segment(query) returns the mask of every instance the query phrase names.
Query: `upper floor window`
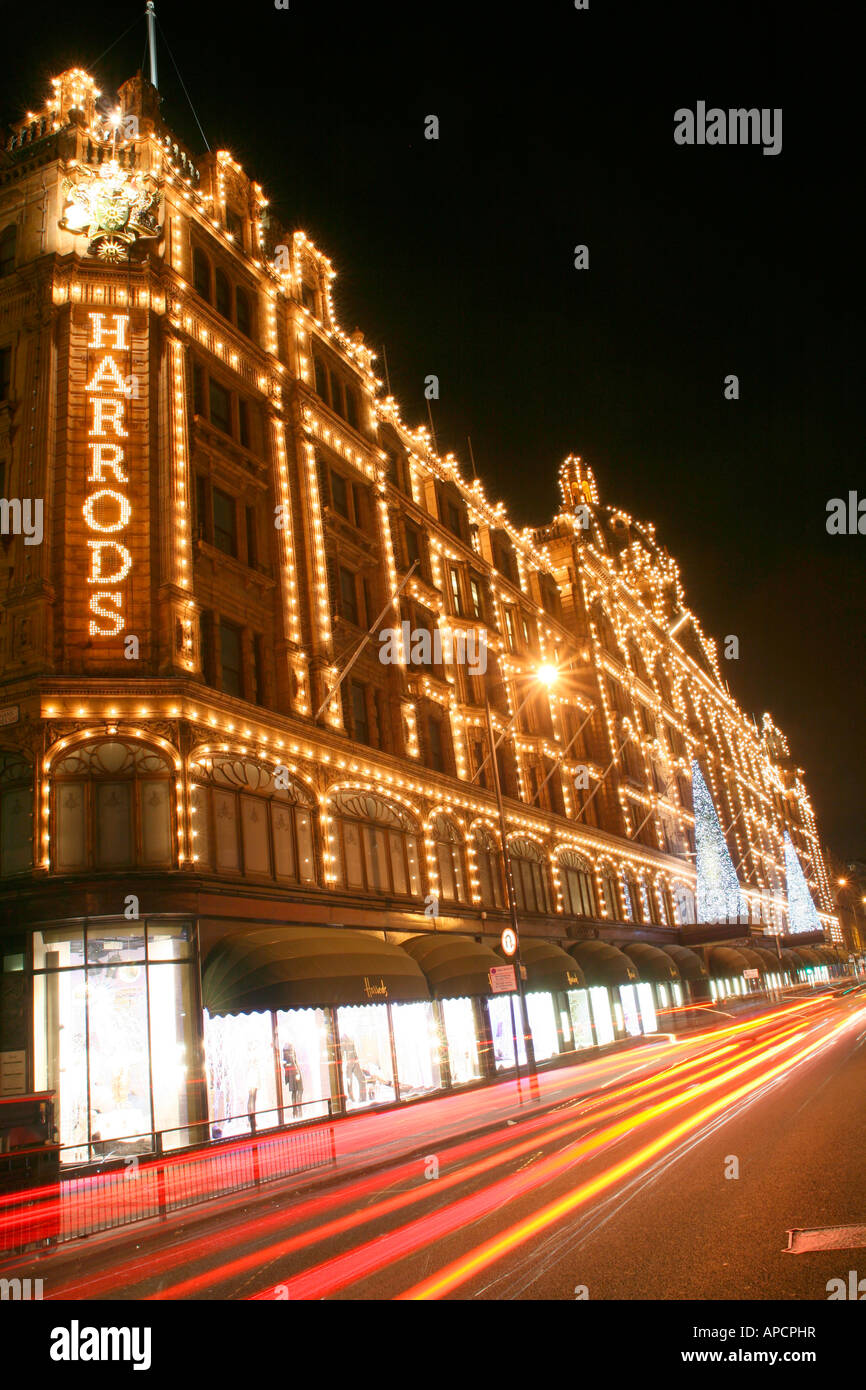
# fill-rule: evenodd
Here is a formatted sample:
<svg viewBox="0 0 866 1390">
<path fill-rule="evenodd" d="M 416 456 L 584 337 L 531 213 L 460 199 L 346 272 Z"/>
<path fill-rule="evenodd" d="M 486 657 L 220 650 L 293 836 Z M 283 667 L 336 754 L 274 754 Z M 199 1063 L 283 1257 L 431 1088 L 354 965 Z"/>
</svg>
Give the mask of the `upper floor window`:
<svg viewBox="0 0 866 1390">
<path fill-rule="evenodd" d="M 476 865 L 480 881 L 482 902 L 485 906 L 504 907 L 502 864 L 498 843 L 492 831 L 482 821 L 475 825 L 473 832 Z"/>
<path fill-rule="evenodd" d="M 520 910 L 536 913 L 551 912 L 551 905 L 547 871 L 541 849 L 535 841 L 525 837 L 516 836 L 509 840 L 509 856 L 517 905 Z"/>
<path fill-rule="evenodd" d="M 269 877 L 290 882 L 313 884 L 317 879 L 312 796 L 302 784 L 278 774 L 278 770 L 248 759 L 227 757 L 203 757 L 193 766 L 194 860 L 223 872 Z"/>
<path fill-rule="evenodd" d="M 232 294 L 230 281 L 222 269 L 217 268 L 215 275 L 215 307 L 220 315 L 227 319 L 231 319 L 232 311 Z"/>
<path fill-rule="evenodd" d="M 209 412 L 211 423 L 226 434 L 233 435 L 232 425 L 231 393 L 212 377 L 209 383 Z"/>
<path fill-rule="evenodd" d="M 173 771 L 166 756 L 147 745 L 114 740 L 82 745 L 68 752 L 55 764 L 51 774 L 54 829 L 55 868 L 60 871 L 131 866 L 156 867 L 174 865 L 175 857 L 173 819 Z"/>
<path fill-rule="evenodd" d="M 566 913 L 577 916 L 593 918 L 597 917 L 592 869 L 585 859 L 573 850 L 563 850 L 559 854 L 560 876 Z"/>
<path fill-rule="evenodd" d="M 220 644 L 221 690 L 225 693 L 242 699 L 244 691 L 242 644 L 242 636 L 240 628 L 226 620 L 222 620 L 219 628 Z"/>
<path fill-rule="evenodd" d="M 473 616 L 478 619 L 484 620 L 484 610 L 483 597 L 481 583 L 476 577 L 470 576 L 469 583 L 471 607 Z"/>
<path fill-rule="evenodd" d="M 403 809 L 371 793 L 345 791 L 334 794 L 332 801 L 334 834 L 332 844 L 336 880 L 344 887 L 379 893 L 420 895 L 419 838 L 416 824 Z"/>
<path fill-rule="evenodd" d="M 237 510 L 235 498 L 217 488 L 212 489 L 213 506 L 213 542 L 216 548 L 233 557 L 237 557 Z"/>
<path fill-rule="evenodd" d="M 212 296 L 211 287 L 211 268 L 209 260 L 201 249 L 196 248 L 193 253 L 193 284 L 195 292 L 210 304 Z"/>
<path fill-rule="evenodd" d="M 621 914 L 617 894 L 615 880 L 612 872 L 609 868 L 605 868 L 601 871 L 600 878 L 601 900 L 604 911 L 602 915 L 611 920 L 621 920 Z"/>
<path fill-rule="evenodd" d="M 8 400 L 10 396 L 11 382 L 12 353 L 11 348 L 0 348 L 0 402 Z"/>
<path fill-rule="evenodd" d="M 14 271 L 16 263 L 17 229 L 15 225 L 9 225 L 0 232 L 0 278 L 10 275 Z"/>
<path fill-rule="evenodd" d="M 238 330 L 246 337 L 252 337 L 253 317 L 250 297 L 244 289 L 237 287 L 235 293 L 235 317 Z"/>
<path fill-rule="evenodd" d="M 467 900 L 465 864 L 462 838 L 458 828 L 449 817 L 440 814 L 433 817 L 431 825 L 431 833 L 434 843 L 438 871 L 440 895 L 446 900 L 463 902 Z"/>
<path fill-rule="evenodd" d="M 460 575 L 457 567 L 449 566 L 449 576 L 451 595 L 453 613 L 458 616 L 463 616 L 463 606 L 460 581 Z"/>
<path fill-rule="evenodd" d="M 33 863 L 33 765 L 15 752 L 0 753 L 0 877 L 29 870 Z"/>
<path fill-rule="evenodd" d="M 317 294 L 316 287 L 304 279 L 301 284 L 301 300 L 305 307 L 315 314 L 317 310 Z"/>
<path fill-rule="evenodd" d="M 506 606 L 504 611 L 506 634 L 509 651 L 513 653 L 517 652 L 517 640 L 515 616 L 515 611 L 512 607 Z"/>
</svg>

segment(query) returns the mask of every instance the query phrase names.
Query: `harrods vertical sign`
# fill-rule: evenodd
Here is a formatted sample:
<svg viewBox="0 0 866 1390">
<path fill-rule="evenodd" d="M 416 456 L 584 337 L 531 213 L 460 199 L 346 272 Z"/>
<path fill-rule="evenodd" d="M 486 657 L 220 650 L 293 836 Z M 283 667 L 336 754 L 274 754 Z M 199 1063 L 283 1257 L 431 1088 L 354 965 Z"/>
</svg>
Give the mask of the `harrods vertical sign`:
<svg viewBox="0 0 866 1390">
<path fill-rule="evenodd" d="M 82 666 L 90 670 L 144 657 L 150 636 L 148 316 L 146 310 L 129 307 L 126 293 L 116 287 L 106 288 L 98 299 L 95 286 L 88 286 L 90 303 L 73 304 L 69 346 L 69 444 L 65 538 L 66 614 L 77 646 L 87 654 Z"/>
</svg>

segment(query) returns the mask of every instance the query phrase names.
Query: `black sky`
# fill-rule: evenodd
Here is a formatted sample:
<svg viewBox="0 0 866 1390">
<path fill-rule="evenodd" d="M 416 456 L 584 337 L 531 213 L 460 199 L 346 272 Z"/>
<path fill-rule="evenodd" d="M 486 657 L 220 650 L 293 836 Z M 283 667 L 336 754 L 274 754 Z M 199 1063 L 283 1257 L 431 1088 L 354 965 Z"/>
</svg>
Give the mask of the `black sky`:
<svg viewBox="0 0 866 1390">
<path fill-rule="evenodd" d="M 410 423 L 425 421 L 424 377 L 436 373 L 442 394 L 433 412 L 439 445 L 467 462 L 467 433 L 489 493 L 504 498 L 518 523 L 542 523 L 556 506 L 555 471 L 565 453 L 578 452 L 594 466 L 603 498 L 649 521 L 681 564 L 687 597 L 713 636 L 738 635 L 741 660 L 722 663 L 733 692 L 748 712 L 772 711 L 808 776 L 822 834 L 839 853 L 866 858 L 863 692 L 866 536 L 828 536 L 827 499 L 866 489 L 863 464 L 862 169 L 858 49 L 843 12 L 789 4 L 641 5 L 544 0 L 533 5 L 347 4 L 293 0 L 287 12 L 264 0 L 224 8 L 161 0 L 160 82 L 166 118 L 196 151 L 203 146 L 165 46 L 166 39 L 212 148 L 228 148 L 263 185 L 279 216 L 305 230 L 335 261 L 340 322 L 387 349 L 392 386 Z M 144 8 L 125 2 L 96 10 L 43 4 L 38 27 L 23 6 L 2 4 L 2 115 L 9 120 L 43 100 L 48 78 L 74 62 L 90 67 Z M 784 147 L 775 158 L 756 148 L 681 148 L 673 142 L 673 111 L 701 100 L 720 107 L 782 107 Z M 145 49 L 143 20 L 94 67 L 106 91 L 140 66 Z M 739 375 L 741 400 L 723 400 L 723 378 Z M 590 270 L 572 268 L 577 243 L 589 245 Z M 440 140 L 422 138 L 428 114 L 440 117 Z"/>
</svg>

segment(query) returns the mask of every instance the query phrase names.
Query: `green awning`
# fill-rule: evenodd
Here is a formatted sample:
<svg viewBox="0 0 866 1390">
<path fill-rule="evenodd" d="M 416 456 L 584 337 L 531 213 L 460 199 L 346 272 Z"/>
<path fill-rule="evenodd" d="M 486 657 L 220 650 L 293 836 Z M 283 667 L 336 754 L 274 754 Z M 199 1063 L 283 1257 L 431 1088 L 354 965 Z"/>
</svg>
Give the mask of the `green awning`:
<svg viewBox="0 0 866 1390">
<path fill-rule="evenodd" d="M 814 948 L 805 946 L 791 948 L 794 955 L 799 958 L 802 966 L 814 967 L 823 963 L 821 957 Z"/>
<path fill-rule="evenodd" d="M 431 998 L 424 975 L 414 959 L 399 947 L 362 931 L 295 925 L 235 932 L 219 940 L 206 958 L 202 981 L 203 1005 L 211 1015 L 392 1002 L 415 1002 Z"/>
<path fill-rule="evenodd" d="M 737 948 L 723 946 L 715 946 L 710 948 L 710 975 L 714 978 L 735 978 L 743 975 L 745 970 L 751 968 L 747 961 Z"/>
<path fill-rule="evenodd" d="M 437 999 L 460 998 L 491 995 L 492 991 L 489 975 L 490 968 L 502 966 L 504 960 L 487 945 L 479 943 L 471 938 L 445 932 L 436 932 L 411 937 L 403 942 L 400 949 L 406 952 L 420 968 L 427 980 L 432 996 Z"/>
<path fill-rule="evenodd" d="M 637 967 L 641 981 L 661 983 L 672 983 L 681 980 L 680 972 L 673 957 L 651 943 L 641 942 L 631 942 L 623 945 L 621 949 L 633 962 Z"/>
<path fill-rule="evenodd" d="M 747 961 L 747 968 L 757 969 L 762 977 L 771 972 L 764 954 L 751 946 L 739 946 L 735 949 Z"/>
<path fill-rule="evenodd" d="M 568 950 L 581 967 L 588 986 L 614 986 L 637 984 L 639 978 L 638 971 L 633 961 L 619 949 L 609 943 L 594 939 L 570 943 Z"/>
<path fill-rule="evenodd" d="M 749 949 L 755 955 L 760 956 L 764 963 L 766 974 L 777 974 L 785 970 L 785 966 L 784 959 L 780 960 L 775 949 L 761 945 L 753 945 Z"/>
<path fill-rule="evenodd" d="M 565 991 L 584 988 L 586 984 L 584 972 L 575 958 L 556 944 L 521 935 L 520 944 L 521 961 L 526 971 L 524 989 L 526 993 L 537 992 Z"/>
<path fill-rule="evenodd" d="M 708 980 L 708 972 L 702 956 L 690 948 L 677 943 L 661 945 L 660 949 L 672 959 L 679 971 L 682 980 L 691 983 Z"/>
</svg>

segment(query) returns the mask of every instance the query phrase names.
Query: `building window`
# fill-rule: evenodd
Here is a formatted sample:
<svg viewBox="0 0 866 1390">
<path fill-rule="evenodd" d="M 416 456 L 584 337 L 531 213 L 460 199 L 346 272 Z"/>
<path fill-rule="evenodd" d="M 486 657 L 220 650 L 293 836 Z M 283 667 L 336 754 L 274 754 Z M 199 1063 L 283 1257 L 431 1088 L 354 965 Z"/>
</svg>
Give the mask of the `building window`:
<svg viewBox="0 0 866 1390">
<path fill-rule="evenodd" d="M 238 413 L 239 441 L 242 447 L 249 450 L 251 445 L 250 407 L 248 402 L 244 398 L 239 398 L 238 403 Z"/>
<path fill-rule="evenodd" d="M 13 225 L 8 225 L 0 234 L 0 279 L 13 273 L 16 262 L 17 228 Z"/>
<path fill-rule="evenodd" d="M 203 368 L 200 364 L 194 362 L 192 375 L 193 379 L 193 404 L 194 414 L 203 418 L 207 416 L 207 411 L 205 391 L 205 376 Z"/>
<path fill-rule="evenodd" d="M 211 270 L 209 261 L 202 251 L 196 247 L 193 254 L 193 283 L 195 292 L 210 304 L 211 301 Z"/>
<path fill-rule="evenodd" d="M 259 556 L 257 518 L 256 507 L 248 505 L 245 509 L 245 520 L 247 563 L 249 567 L 254 568 L 258 566 Z"/>
<path fill-rule="evenodd" d="M 194 763 L 195 782 L 193 798 L 195 837 L 194 856 L 200 863 L 221 872 L 268 877 L 289 882 L 313 884 L 317 879 L 313 823 L 313 798 L 302 785 L 288 778 L 288 785 L 281 785 L 276 768 L 241 758 L 206 758 Z"/>
<path fill-rule="evenodd" d="M 446 764 L 442 720 L 436 716 L 430 716 L 428 720 L 428 738 L 429 766 L 435 771 L 442 773 L 446 772 Z"/>
<path fill-rule="evenodd" d="M 317 305 L 317 295 L 315 287 L 306 281 L 302 281 L 301 290 L 301 299 L 304 306 L 309 310 L 315 314 Z"/>
<path fill-rule="evenodd" d="M 11 373 L 12 355 L 11 348 L 2 348 L 0 351 L 0 401 L 5 401 L 9 399 L 11 387 Z"/>
<path fill-rule="evenodd" d="M 357 594 L 356 576 L 354 572 L 341 566 L 339 570 L 340 602 L 340 616 L 357 627 L 359 624 L 359 614 Z"/>
<path fill-rule="evenodd" d="M 445 511 L 445 522 L 449 529 L 458 537 L 462 536 L 462 516 L 460 507 L 451 500 L 446 500 Z"/>
<path fill-rule="evenodd" d="M 226 230 L 239 245 L 243 250 L 243 219 L 232 207 L 226 207 L 225 218 Z"/>
<path fill-rule="evenodd" d="M 232 423 L 231 400 L 230 392 L 212 378 L 209 383 L 209 398 L 210 410 L 209 414 L 211 423 L 227 435 L 232 435 Z"/>
<path fill-rule="evenodd" d="M 345 791 L 333 796 L 333 848 L 336 879 L 342 886 L 369 892 L 419 896 L 422 890 L 419 863 L 419 839 L 415 823 L 402 808 L 370 793 Z"/>
<path fill-rule="evenodd" d="M 248 338 L 252 338 L 252 311 L 250 297 L 244 289 L 236 286 L 235 295 L 235 310 L 236 324 L 239 331 Z"/>
<path fill-rule="evenodd" d="M 253 634 L 253 640 L 251 682 L 251 702 L 261 705 L 266 704 L 265 679 L 264 644 L 261 634 Z"/>
<path fill-rule="evenodd" d="M 329 404 L 331 399 L 330 382 L 330 375 L 327 368 L 319 357 L 314 356 L 315 386 L 316 391 L 323 401 Z"/>
<path fill-rule="evenodd" d="M 469 582 L 472 613 L 475 618 L 483 621 L 484 617 L 484 611 L 482 593 L 480 582 L 473 576 L 470 576 Z"/>
<path fill-rule="evenodd" d="M 600 876 L 600 883 L 601 899 L 605 917 L 610 920 L 621 920 L 621 917 L 614 878 L 610 869 L 605 869 Z"/>
<path fill-rule="evenodd" d="M 213 507 L 213 543 L 217 549 L 233 557 L 237 557 L 237 512 L 236 501 L 233 497 L 215 487 L 212 491 Z"/>
<path fill-rule="evenodd" d="M 89 927 L 51 927 L 33 932 L 34 1080 L 38 1090 L 54 1092 L 61 1163 L 83 1163 L 123 1151 L 150 1149 L 149 1135 L 159 1131 L 164 1150 L 188 1144 L 188 1124 L 196 1116 L 189 1100 L 198 1078 L 194 995 L 193 932 L 189 923 L 163 920 L 131 924 L 121 919 Z"/>
<path fill-rule="evenodd" d="M 449 568 L 449 575 L 452 603 L 452 610 L 455 615 L 459 616 L 463 616 L 463 607 L 462 603 L 459 571 L 453 566 Z"/>
<path fill-rule="evenodd" d="M 231 286 L 228 278 L 221 268 L 217 268 L 215 274 L 215 306 L 219 314 L 228 320 L 232 317 L 231 311 L 232 297 Z"/>
<path fill-rule="evenodd" d="M 367 689 L 364 684 L 354 681 L 349 681 L 348 686 L 351 735 L 355 741 L 370 745 L 370 731 L 367 701 Z"/>
<path fill-rule="evenodd" d="M 536 842 L 525 837 L 513 837 L 509 842 L 509 854 L 517 908 L 532 913 L 546 913 L 551 911 L 550 894 L 546 869 L 541 850 Z"/>
<path fill-rule="evenodd" d="M 175 861 L 172 803 L 173 799 L 173 776 L 166 756 L 143 744 L 130 746 L 118 740 L 81 746 L 66 754 L 52 769 L 54 832 L 53 841 L 54 867 L 61 872 L 95 867 L 172 866 Z"/>
<path fill-rule="evenodd" d="M 33 765 L 15 753 L 0 754 L 0 877 L 27 871 L 33 867 Z"/>
<path fill-rule="evenodd" d="M 514 609 L 510 607 L 506 607 L 504 611 L 506 632 L 508 646 L 510 653 L 516 653 L 517 649 L 517 644 L 515 618 L 515 613 Z"/>
<path fill-rule="evenodd" d="M 331 502 L 333 507 L 344 519 L 351 521 L 350 500 L 351 486 L 343 476 L 335 470 L 330 469 Z"/>
<path fill-rule="evenodd" d="M 241 698 L 243 694 L 242 647 L 241 629 L 223 619 L 220 623 L 220 647 L 221 689 L 224 693 Z"/>
<path fill-rule="evenodd" d="M 359 426 L 358 414 L 357 399 L 354 389 L 347 384 L 344 387 L 344 416 L 347 422 L 353 429 L 358 430 Z"/>
<path fill-rule="evenodd" d="M 566 914 L 591 918 L 597 917 L 592 870 L 587 861 L 574 851 L 566 850 L 561 852 L 559 858 L 561 882 Z"/>
<path fill-rule="evenodd" d="M 502 863 L 498 843 L 493 833 L 482 821 L 473 828 L 473 839 L 475 851 L 475 861 L 480 883 L 482 902 L 484 906 L 503 908 L 504 904 L 504 896 L 502 872 Z"/>
<path fill-rule="evenodd" d="M 431 834 L 434 844 L 439 880 L 439 894 L 445 900 L 455 902 L 467 902 L 465 867 L 462 838 L 457 827 L 451 819 L 444 815 L 435 815 L 431 824 Z"/>
<path fill-rule="evenodd" d="M 407 524 L 405 528 L 405 532 L 407 563 L 408 569 L 417 562 L 420 568 L 422 564 L 421 538 L 417 530 L 412 526 Z"/>
</svg>

